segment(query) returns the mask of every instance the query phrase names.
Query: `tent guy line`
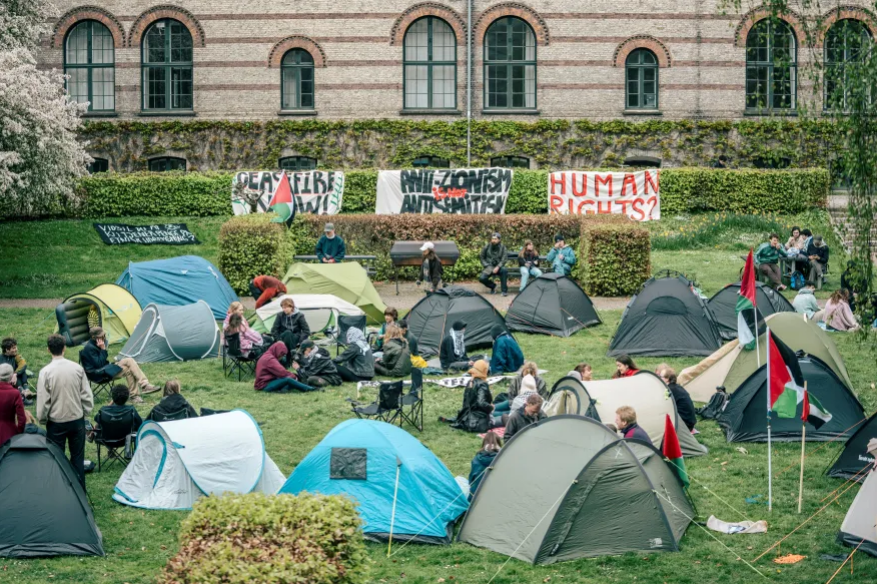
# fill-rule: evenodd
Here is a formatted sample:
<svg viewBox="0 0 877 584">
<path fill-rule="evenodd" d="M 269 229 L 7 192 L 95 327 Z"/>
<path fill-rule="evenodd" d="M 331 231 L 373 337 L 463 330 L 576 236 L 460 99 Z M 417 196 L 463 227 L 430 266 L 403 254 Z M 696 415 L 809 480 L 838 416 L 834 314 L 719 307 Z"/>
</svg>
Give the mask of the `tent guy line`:
<svg viewBox="0 0 877 584">
<path fill-rule="evenodd" d="M 874 414 L 873 413 L 865 419 L 858 421 L 854 424 L 840 433 L 830 440 L 823 443 L 815 449 L 804 456 L 805 459 L 815 454 L 825 447 L 835 442 L 839 438 L 846 437 L 848 432 L 857 426 L 867 422 Z M 773 476 L 777 478 L 789 470 L 796 467 L 801 463 L 798 461 L 788 466 L 778 473 Z"/>
</svg>

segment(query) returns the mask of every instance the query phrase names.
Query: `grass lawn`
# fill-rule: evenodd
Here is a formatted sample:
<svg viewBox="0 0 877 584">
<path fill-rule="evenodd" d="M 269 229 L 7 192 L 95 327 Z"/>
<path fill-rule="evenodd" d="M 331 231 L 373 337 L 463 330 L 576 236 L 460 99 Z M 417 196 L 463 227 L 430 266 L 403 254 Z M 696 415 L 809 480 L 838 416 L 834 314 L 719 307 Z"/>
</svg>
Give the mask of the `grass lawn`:
<svg viewBox="0 0 877 584">
<path fill-rule="evenodd" d="M 500 567 L 502 571 L 492 582 L 510 584 L 525 582 L 625 582 L 696 584 L 763 581 L 735 555 L 750 561 L 830 501 L 820 501 L 844 482 L 824 477 L 824 471 L 843 445 L 807 444 L 804 514 L 796 514 L 799 444 L 777 444 L 774 449 L 774 511 L 769 514 L 764 504 L 747 504 L 745 498 L 767 494 L 766 445 L 745 444 L 746 454 L 726 442 L 715 423 L 701 422 L 699 439 L 710 448 L 710 455 L 686 460 L 695 482 L 691 492 L 703 522 L 712 514 L 727 521 L 767 519 L 768 534 L 713 537 L 696 525 L 689 527 L 679 553 L 627 555 L 536 567 L 467 545 L 395 547 L 392 559 L 386 559 L 386 547 L 371 543 L 371 581 L 391 583 L 488 583 Z M 70 221 L 0 225 L 0 240 L 14 243 L 0 261 L 0 297 L 59 297 L 117 277 L 127 261 L 194 252 L 214 260 L 219 219 L 184 219 L 205 244 L 197 248 L 104 247 L 87 222 Z M 118 467 L 88 476 L 88 490 L 104 540 L 107 558 L 30 560 L 0 560 L 1 582 L 152 583 L 169 557 L 176 552 L 178 526 L 185 513 L 141 511 L 114 503 L 110 496 L 120 472 Z M 217 361 L 196 363 L 145 365 L 144 369 L 154 383 L 179 378 L 185 395 L 196 408 L 245 408 L 260 422 L 269 454 L 287 475 L 334 425 L 351 417 L 346 399 L 356 393 L 351 383 L 316 394 L 265 395 L 252 391 L 252 383 L 226 380 Z M 850 552 L 835 543 L 835 535 L 858 487 L 853 487 L 782 544 L 780 554 L 796 553 L 808 556 L 801 564 L 774 565 L 772 552 L 753 565 L 772 582 L 818 584 L 826 582 L 840 564 L 820 560 L 818 555 Z M 596 377 L 609 377 L 615 363 L 604 356 L 622 311 L 602 311 L 603 324 L 566 339 L 519 334 L 524 353 L 549 372 L 546 378 L 551 384 L 580 360 L 593 364 Z M 462 399 L 462 390 L 426 386 L 426 426 L 422 434 L 413 431 L 455 474 L 468 475 L 470 461 L 480 444 L 478 437 L 453 430 L 437 422 L 438 415 L 454 415 Z M 694 271 L 705 292 L 712 293 L 735 279 L 742 263 L 737 243 L 722 241 L 687 251 L 655 249 L 652 267 Z M 55 323 L 50 309 L 0 309 L 0 335 L 14 335 L 34 368 L 48 362 L 44 341 Z M 877 394 L 873 353 L 854 338 L 837 334 L 832 337 L 838 344 L 859 396 L 869 414 L 877 408 Z M 877 560 L 857 554 L 853 577 L 847 567 L 834 582 L 877 582 Z M 677 370 L 697 362 L 697 358 L 667 359 Z M 153 394 L 140 409 L 143 416 L 159 400 Z M 651 368 L 664 359 L 641 359 L 640 367 Z M 527 501 L 508 501 L 509 514 Z M 651 226 L 655 240 L 672 238 L 658 233 L 659 226 Z M 96 457 L 93 445 L 88 445 L 87 457 Z M 736 239 L 723 232 L 719 238 Z"/>
</svg>

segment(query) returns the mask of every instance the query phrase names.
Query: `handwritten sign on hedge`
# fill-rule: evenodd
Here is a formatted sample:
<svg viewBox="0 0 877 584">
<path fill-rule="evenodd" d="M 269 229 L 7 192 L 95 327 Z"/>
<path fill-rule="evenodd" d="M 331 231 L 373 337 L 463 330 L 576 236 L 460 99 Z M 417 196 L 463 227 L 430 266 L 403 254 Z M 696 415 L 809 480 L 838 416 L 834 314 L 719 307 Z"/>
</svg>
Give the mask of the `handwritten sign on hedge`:
<svg viewBox="0 0 877 584">
<path fill-rule="evenodd" d="M 297 212 L 326 215 L 335 215 L 341 211 L 345 181 L 344 172 L 315 170 L 300 172 L 287 172 L 291 191 L 295 200 Z M 259 171 L 243 171 L 237 173 L 233 179 L 232 192 L 232 206 L 235 215 L 244 215 L 252 212 L 252 206 L 248 198 L 259 199 L 255 202 L 257 212 L 266 212 L 280 180 L 282 171 L 267 172 Z M 243 184 L 243 193 L 237 195 L 237 184 Z"/>
<path fill-rule="evenodd" d="M 120 224 L 106 224 L 94 223 L 93 225 L 104 243 L 108 245 L 134 244 L 149 245 L 155 244 L 172 245 L 179 245 L 200 244 L 196 237 L 187 227 L 186 223 L 170 224 L 138 225 Z"/>
<path fill-rule="evenodd" d="M 637 221 L 660 220 L 659 169 L 634 172 L 593 172 L 571 171 L 551 172 L 548 177 L 548 200 L 549 214 L 624 214 Z"/>
<path fill-rule="evenodd" d="M 380 171 L 377 187 L 376 214 L 414 213 L 419 214 L 503 214 L 512 182 L 513 170 L 500 168 L 483 168 L 479 169 L 428 169 Z"/>
</svg>

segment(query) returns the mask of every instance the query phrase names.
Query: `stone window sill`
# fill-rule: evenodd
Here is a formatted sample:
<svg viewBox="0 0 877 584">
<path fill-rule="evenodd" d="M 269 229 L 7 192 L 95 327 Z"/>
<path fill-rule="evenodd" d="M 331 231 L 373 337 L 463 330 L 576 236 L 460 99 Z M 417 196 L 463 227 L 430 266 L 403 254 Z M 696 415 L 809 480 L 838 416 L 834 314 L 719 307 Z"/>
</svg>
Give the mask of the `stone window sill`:
<svg viewBox="0 0 877 584">
<path fill-rule="evenodd" d="M 622 112 L 624 116 L 662 116 L 663 112 L 657 109 L 626 109 Z"/>
<path fill-rule="evenodd" d="M 315 110 L 281 110 L 277 112 L 277 116 L 317 116 L 318 112 Z"/>
<path fill-rule="evenodd" d="M 114 118 L 119 116 L 118 112 L 112 111 L 89 111 L 83 113 L 81 117 L 86 118 Z"/>
<path fill-rule="evenodd" d="M 514 115 L 537 116 L 541 114 L 540 110 L 536 109 L 484 109 L 480 111 L 482 115 Z"/>
<path fill-rule="evenodd" d="M 401 109 L 399 115 L 403 116 L 462 116 L 462 111 L 454 109 L 455 110 L 447 109 L 444 110 L 440 109 Z"/>
<path fill-rule="evenodd" d="M 137 115 L 141 117 L 194 117 L 198 114 L 194 111 L 160 110 L 151 110 L 147 111 L 140 111 Z"/>
<path fill-rule="evenodd" d="M 748 109 L 744 111 L 743 115 L 749 117 L 797 117 L 798 114 L 797 110 L 752 110 Z"/>
</svg>

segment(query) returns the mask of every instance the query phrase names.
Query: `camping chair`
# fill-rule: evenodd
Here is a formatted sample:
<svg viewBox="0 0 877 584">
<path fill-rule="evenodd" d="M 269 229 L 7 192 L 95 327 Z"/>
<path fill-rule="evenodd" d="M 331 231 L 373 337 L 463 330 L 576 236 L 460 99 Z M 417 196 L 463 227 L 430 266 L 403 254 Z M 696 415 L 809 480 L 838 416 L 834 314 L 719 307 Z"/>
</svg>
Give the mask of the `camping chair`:
<svg viewBox="0 0 877 584">
<path fill-rule="evenodd" d="M 337 328 L 334 327 L 326 331 L 326 336 L 332 341 L 328 344 L 334 344 L 336 348 L 336 357 L 340 352 L 341 348 L 347 346 L 347 333 L 350 328 L 357 328 L 366 333 L 366 322 L 367 317 L 364 315 L 339 315 L 337 321 Z"/>
<path fill-rule="evenodd" d="M 251 375 L 255 375 L 256 363 L 257 359 L 251 354 L 243 354 L 240 345 L 240 333 L 235 333 L 224 337 L 226 342 L 222 352 L 223 360 L 223 369 L 226 377 L 231 377 L 237 371 L 237 380 L 241 381 L 244 374 Z"/>
<path fill-rule="evenodd" d="M 382 382 L 379 387 L 379 393 L 376 401 L 364 407 L 358 402 L 351 400 L 353 413 L 360 419 L 377 419 L 392 424 L 398 419 L 400 428 L 402 423 L 402 395 L 404 384 L 402 380 L 394 382 Z"/>
<path fill-rule="evenodd" d="M 116 462 L 126 466 L 133 455 L 136 444 L 136 435 L 138 428 L 134 427 L 135 421 L 133 409 L 121 414 L 112 414 L 103 409 L 98 412 L 97 421 L 98 425 L 95 429 L 94 441 L 97 447 L 97 468 L 99 473 L 102 467 L 101 447 L 106 450 L 105 462 L 110 466 Z"/>
<path fill-rule="evenodd" d="M 401 421 L 407 422 L 422 432 L 423 431 L 424 403 L 423 380 L 423 370 L 418 368 L 413 368 L 411 376 L 411 387 L 409 392 L 402 397 L 402 408 L 400 411 Z"/>
<path fill-rule="evenodd" d="M 109 378 L 104 374 L 90 374 L 86 369 L 86 376 L 90 383 L 95 402 L 97 402 L 100 395 L 105 392 L 109 396 L 114 380 L 113 378 Z M 80 356 L 79 364 L 82 365 L 81 360 L 81 353 Z"/>
<path fill-rule="evenodd" d="M 169 411 L 160 410 L 156 407 L 152 409 L 150 420 L 157 422 L 162 422 L 182 420 L 190 418 L 188 408 L 185 406 L 177 410 Z"/>
</svg>

